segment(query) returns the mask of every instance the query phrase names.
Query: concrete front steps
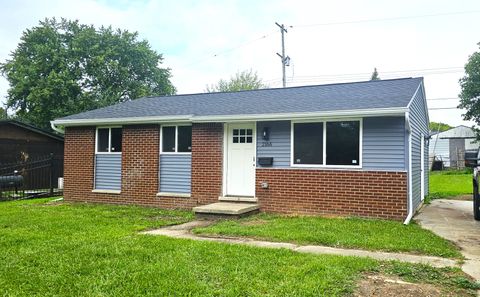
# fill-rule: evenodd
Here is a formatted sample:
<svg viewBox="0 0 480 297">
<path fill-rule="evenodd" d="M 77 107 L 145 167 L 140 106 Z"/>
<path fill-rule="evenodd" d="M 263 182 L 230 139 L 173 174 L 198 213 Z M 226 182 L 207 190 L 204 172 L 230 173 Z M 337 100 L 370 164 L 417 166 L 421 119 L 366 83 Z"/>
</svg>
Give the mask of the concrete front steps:
<svg viewBox="0 0 480 297">
<path fill-rule="evenodd" d="M 236 201 L 232 202 L 227 202 L 222 201 L 214 203 L 195 207 L 194 206 L 193 210 L 197 218 L 217 219 L 232 218 L 238 218 L 247 216 L 258 212 L 260 207 L 258 204 L 250 202 L 240 202 Z"/>
</svg>

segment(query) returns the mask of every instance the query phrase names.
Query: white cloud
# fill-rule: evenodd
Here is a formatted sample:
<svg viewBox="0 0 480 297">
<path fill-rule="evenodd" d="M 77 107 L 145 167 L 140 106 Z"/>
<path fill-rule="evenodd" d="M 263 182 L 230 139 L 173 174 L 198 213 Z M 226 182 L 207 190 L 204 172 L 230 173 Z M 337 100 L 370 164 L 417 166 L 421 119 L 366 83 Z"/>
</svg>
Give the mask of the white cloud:
<svg viewBox="0 0 480 297">
<path fill-rule="evenodd" d="M 139 32 L 141 38 L 147 39 L 155 50 L 164 54 L 165 65 L 172 68 L 173 80 L 180 93 L 202 92 L 207 84 L 214 83 L 221 78 L 228 78 L 238 70 L 253 69 L 273 87 L 280 86 L 281 68 L 279 60 L 275 53 L 280 51 L 280 35 L 274 21 L 293 26 L 286 37 L 287 54 L 292 58 L 292 66 L 288 68 L 288 78 L 298 83 L 332 83 L 332 74 L 366 73 L 365 80 L 374 67 L 378 68 L 381 77 L 386 78 L 400 74 L 386 74 L 391 71 L 463 66 L 471 53 L 477 49 L 478 36 L 476 30 L 480 24 L 478 14 L 453 15 L 449 16 L 325 26 L 299 27 L 303 24 L 314 24 L 353 20 L 371 19 L 474 10 L 480 10 L 480 4 L 476 0 L 464 1 L 460 10 L 458 3 L 447 1 L 352 1 L 212 1 L 120 1 L 62 1 L 58 0 L 36 1 L 24 1 L 3 2 L 0 14 L 0 60 L 5 60 L 18 42 L 23 30 L 37 24 L 40 19 L 54 16 L 80 20 L 80 22 L 112 26 Z M 462 73 L 425 75 L 427 97 L 456 97 L 459 92 L 458 80 Z M 448 110 L 432 110 L 430 114 L 431 119 L 455 125 L 463 123 L 460 116 L 462 111 Z M 459 102 L 445 101 L 431 101 L 430 106 L 455 106 Z M 0 96 L 6 95 L 6 85 L 3 79 L 0 83 Z M 423 74 L 419 72 L 406 75 Z"/>
</svg>

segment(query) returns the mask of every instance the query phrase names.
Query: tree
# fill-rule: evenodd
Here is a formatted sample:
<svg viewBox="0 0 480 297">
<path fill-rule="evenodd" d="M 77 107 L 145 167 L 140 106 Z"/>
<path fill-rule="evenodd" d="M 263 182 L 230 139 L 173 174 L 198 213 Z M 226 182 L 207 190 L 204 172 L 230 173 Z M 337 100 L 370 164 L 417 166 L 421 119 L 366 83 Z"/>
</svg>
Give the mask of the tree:
<svg viewBox="0 0 480 297">
<path fill-rule="evenodd" d="M 463 108 L 468 111 L 462 116 L 466 120 L 471 120 L 475 122 L 477 126 L 480 125 L 480 52 L 474 52 L 469 58 L 468 62 L 465 66 L 465 76 L 461 78 L 459 82 L 461 87 L 460 99 L 460 103 L 458 108 Z M 480 136 L 480 135 L 477 130 L 477 136 Z M 478 43 L 478 44 L 480 48 L 480 43 Z"/>
<path fill-rule="evenodd" d="M 257 73 L 250 70 L 246 70 L 241 72 L 238 72 L 228 81 L 222 79 L 217 82 L 217 84 L 211 85 L 206 87 L 206 92 L 212 93 L 213 92 L 231 92 L 245 90 L 252 90 L 256 89 L 267 88 L 268 86 L 262 82 L 262 80 L 258 77 Z"/>
<path fill-rule="evenodd" d="M 7 118 L 7 114 L 6 109 L 5 109 L 1 107 L 0 108 L 0 120 L 8 119 Z"/>
<path fill-rule="evenodd" d="M 371 81 L 380 80 L 379 74 L 378 73 L 377 68 L 374 68 L 374 70 L 372 74 L 370 79 Z"/>
<path fill-rule="evenodd" d="M 58 21 L 54 18 L 40 21 L 39 25 L 23 32 L 20 43 L 12 53 L 10 59 L 0 65 L 0 70 L 10 83 L 6 106 L 12 110 L 18 118 L 44 128 L 50 128 L 49 121 L 56 118 L 150 95 L 164 95 L 176 93 L 170 81 L 170 69 L 159 68 L 163 60 L 162 55 L 155 52 L 145 40 L 139 41 L 137 32 L 131 33 L 127 31 L 102 26 L 98 29 L 91 25 L 86 25 L 64 19 Z"/>
<path fill-rule="evenodd" d="M 436 133 L 438 130 L 438 132 L 442 132 L 450 129 L 453 128 L 453 127 L 447 124 L 439 122 L 430 122 L 429 125 L 429 130 Z"/>
</svg>

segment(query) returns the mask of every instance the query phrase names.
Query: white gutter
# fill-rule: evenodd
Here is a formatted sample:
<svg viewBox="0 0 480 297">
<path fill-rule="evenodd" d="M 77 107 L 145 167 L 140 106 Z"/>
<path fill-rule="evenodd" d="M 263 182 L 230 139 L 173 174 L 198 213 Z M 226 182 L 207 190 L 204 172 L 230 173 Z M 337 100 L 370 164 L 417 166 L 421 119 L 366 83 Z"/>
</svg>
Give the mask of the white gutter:
<svg viewBox="0 0 480 297">
<path fill-rule="evenodd" d="M 51 121 L 51 125 L 58 125 L 67 127 L 68 126 L 80 126 L 101 125 L 124 124 L 139 124 L 156 123 L 163 122 L 161 123 L 172 122 L 190 122 L 193 115 L 183 115 L 181 116 L 163 116 L 141 117 L 112 118 L 88 119 L 75 119 L 55 120 Z"/>
<path fill-rule="evenodd" d="M 122 118 L 83 119 L 59 120 L 52 121 L 52 125 L 71 126 L 105 125 L 120 124 L 140 124 L 157 123 L 180 122 L 193 122 L 197 123 L 208 122 L 230 122 L 253 121 L 261 120 L 266 121 L 293 119 L 298 120 L 302 119 L 317 118 L 359 117 L 378 116 L 396 116 L 403 115 L 408 109 L 403 106 L 398 108 L 388 108 L 366 109 L 347 110 L 319 112 L 287 113 L 267 114 L 235 115 L 222 115 L 200 116 L 189 115 L 175 116 L 138 117 Z"/>
<path fill-rule="evenodd" d="M 64 129 L 58 128 L 59 127 L 55 126 L 54 121 L 51 121 L 50 124 L 51 124 L 51 128 L 55 131 L 61 134 L 64 134 Z"/>
<path fill-rule="evenodd" d="M 407 111 L 405 114 L 405 118 L 406 126 L 408 133 L 408 158 L 409 156 L 408 165 L 408 213 L 406 218 L 404 222 L 405 225 L 409 224 L 413 216 L 413 199 L 412 178 L 412 133 L 410 123 L 410 113 Z"/>
</svg>

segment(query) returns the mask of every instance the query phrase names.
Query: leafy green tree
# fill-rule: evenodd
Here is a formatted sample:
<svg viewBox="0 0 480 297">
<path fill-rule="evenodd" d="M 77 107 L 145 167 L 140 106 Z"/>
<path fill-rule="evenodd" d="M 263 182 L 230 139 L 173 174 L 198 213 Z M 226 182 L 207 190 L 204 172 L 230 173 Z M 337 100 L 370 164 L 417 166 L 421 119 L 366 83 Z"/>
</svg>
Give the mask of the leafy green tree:
<svg viewBox="0 0 480 297">
<path fill-rule="evenodd" d="M 12 53 L 10 59 L 0 65 L 0 70 L 10 83 L 7 98 L 7 107 L 12 109 L 18 118 L 44 128 L 48 128 L 50 120 L 64 116 L 146 96 L 174 94 L 176 90 L 170 81 L 170 69 L 160 68 L 163 59 L 161 54 L 156 53 L 145 40 L 139 41 L 137 32 L 132 33 L 103 26 L 98 29 L 91 25 L 86 25 L 64 19 L 58 21 L 54 18 L 40 21 L 39 25 L 23 32 L 20 43 Z"/>
<path fill-rule="evenodd" d="M 1 107 L 0 108 L 0 120 L 7 119 L 7 114 L 6 109 L 5 109 Z"/>
<path fill-rule="evenodd" d="M 372 74 L 370 79 L 371 81 L 380 80 L 379 74 L 378 73 L 377 68 L 374 68 L 374 70 Z"/>
<path fill-rule="evenodd" d="M 262 82 L 262 80 L 258 77 L 257 73 L 250 70 L 246 70 L 237 73 L 227 81 L 222 79 L 215 84 L 206 87 L 206 92 L 212 93 L 213 92 L 231 92 L 245 90 L 252 90 L 256 89 L 267 88 L 268 86 Z"/>
<path fill-rule="evenodd" d="M 465 76 L 460 79 L 461 92 L 459 96 L 460 98 L 460 103 L 458 107 L 466 109 L 468 111 L 462 116 L 466 120 L 471 120 L 475 122 L 477 126 L 480 125 L 480 52 L 474 52 L 469 58 L 468 62 L 465 66 Z M 478 44 L 480 48 L 480 43 L 478 43 Z"/>
<path fill-rule="evenodd" d="M 453 128 L 453 127 L 447 124 L 439 122 L 430 122 L 429 125 L 430 132 L 431 131 L 436 133 L 438 130 L 438 132 L 442 132 L 450 129 Z"/>
</svg>

